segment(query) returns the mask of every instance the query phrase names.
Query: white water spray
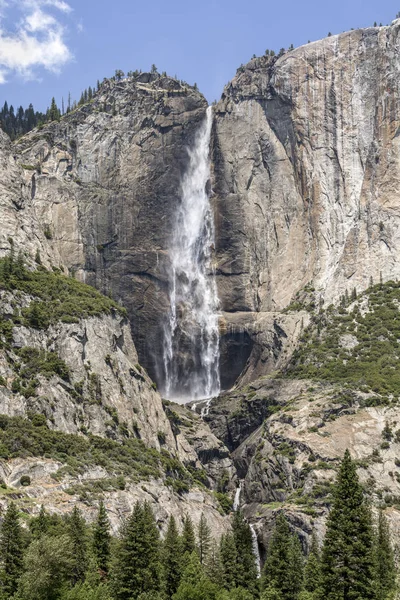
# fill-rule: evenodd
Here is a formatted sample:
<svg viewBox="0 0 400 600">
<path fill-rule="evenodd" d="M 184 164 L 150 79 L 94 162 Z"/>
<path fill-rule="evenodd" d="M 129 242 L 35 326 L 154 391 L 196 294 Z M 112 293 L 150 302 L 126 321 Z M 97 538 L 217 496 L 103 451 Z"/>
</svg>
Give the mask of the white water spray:
<svg viewBox="0 0 400 600">
<path fill-rule="evenodd" d="M 259 551 L 258 540 L 256 532 L 254 527 L 251 523 L 249 526 L 251 531 L 252 539 L 252 546 L 253 552 L 256 562 L 257 573 L 257 577 L 261 577 L 261 559 Z M 235 512 L 239 510 L 240 506 L 240 497 L 241 495 L 243 482 L 240 480 L 237 488 L 236 489 L 233 505 L 233 511 Z"/>
<path fill-rule="evenodd" d="M 239 481 L 239 484 L 237 488 L 236 489 L 233 505 L 233 510 L 234 512 L 238 511 L 238 510 L 240 506 L 240 498 L 242 487 L 242 481 Z"/>
<path fill-rule="evenodd" d="M 258 579 L 261 575 L 261 560 L 259 550 L 258 540 L 256 532 L 253 525 L 249 524 L 252 536 L 252 543 L 253 553 L 255 557 L 256 561 L 257 575 Z"/>
<path fill-rule="evenodd" d="M 168 319 L 165 325 L 163 355 L 164 377 L 163 395 L 168 399 L 181 400 L 194 400 L 215 397 L 220 392 L 219 359 L 218 299 L 215 277 L 212 265 L 212 254 L 214 246 L 214 224 L 207 189 L 210 178 L 209 150 L 212 122 L 212 108 L 208 107 L 204 121 L 189 152 L 189 167 L 182 181 L 181 202 L 178 207 L 170 249 L 171 262 L 170 285 L 170 310 Z"/>
</svg>

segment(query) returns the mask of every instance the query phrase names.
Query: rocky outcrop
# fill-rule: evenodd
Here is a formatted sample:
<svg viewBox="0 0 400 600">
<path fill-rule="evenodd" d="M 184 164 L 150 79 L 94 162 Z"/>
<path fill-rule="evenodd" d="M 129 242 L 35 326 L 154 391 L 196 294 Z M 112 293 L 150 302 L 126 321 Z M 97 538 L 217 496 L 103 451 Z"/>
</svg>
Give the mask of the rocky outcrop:
<svg viewBox="0 0 400 600">
<path fill-rule="evenodd" d="M 302 46 L 279 57 L 260 57 L 238 69 L 236 77 L 226 86 L 221 101 L 216 105 L 213 149 L 215 205 L 216 209 L 218 286 L 223 309 L 228 312 L 237 311 L 259 312 L 280 310 L 292 301 L 296 293 L 312 281 L 319 298 L 327 303 L 334 302 L 346 291 L 366 289 L 372 277 L 375 282 L 399 277 L 400 272 L 397 259 L 400 241 L 398 186 L 399 178 L 399 96 L 396 83 L 399 77 L 400 63 L 397 53 L 400 31 L 400 20 L 395 20 L 391 26 L 352 31 Z"/>
<path fill-rule="evenodd" d="M 265 553 L 277 513 L 283 510 L 307 550 L 313 529 L 322 540 L 331 499 L 332 487 L 339 462 L 348 447 L 351 451 L 353 458 L 358 461 L 360 479 L 373 505 L 384 508 L 389 519 L 394 540 L 400 537 L 400 514 L 398 509 L 400 494 L 400 475 L 398 455 L 400 439 L 398 407 L 366 406 L 370 394 L 343 389 L 340 385 L 321 384 L 311 380 L 260 380 L 238 392 L 226 395 L 221 404 L 215 403 L 211 408 L 209 422 L 216 436 L 229 439 L 234 446 L 232 455 L 239 477 L 242 481 L 241 506 L 245 514 L 254 524 L 263 554 Z"/>
<path fill-rule="evenodd" d="M 69 513 L 74 506 L 78 506 L 88 523 L 94 521 L 98 510 L 99 493 L 86 490 L 92 484 L 100 481 L 108 475 L 103 469 L 88 469 L 81 478 L 64 477 L 61 482 L 54 477 L 61 465 L 55 461 L 43 458 L 28 458 L 26 459 L 16 459 L 0 464 L 0 476 L 4 485 L 0 489 L 0 508 L 4 508 L 9 500 L 13 499 L 25 513 L 36 515 L 42 503 L 52 513 L 63 515 Z M 212 495 L 203 489 L 195 488 L 183 496 L 179 496 L 159 480 L 151 480 L 136 484 L 128 483 L 123 490 L 101 491 L 101 496 L 105 504 L 114 534 L 117 534 L 123 520 L 128 517 L 137 501 L 149 501 L 161 531 L 165 533 L 170 515 L 175 517 L 180 527 L 186 515 L 190 514 L 196 527 L 203 513 L 217 538 L 229 528 L 229 517 L 224 516 L 217 510 L 215 501 Z M 29 485 L 20 486 L 21 476 L 29 476 L 31 481 Z"/>
<path fill-rule="evenodd" d="M 7 387 L 0 387 L 0 413 L 10 416 L 25 416 L 29 410 L 46 415 L 49 426 L 65 433 L 78 433 L 82 431 L 117 439 L 121 436 L 120 427 L 126 428 L 130 434 L 139 436 L 148 446 L 160 448 L 158 435 L 162 433 L 169 449 L 175 453 L 176 444 L 169 422 L 164 412 L 160 396 L 153 388 L 153 383 L 139 364 L 128 321 L 119 314 L 85 319 L 73 324 L 59 323 L 52 325 L 46 330 L 39 330 L 22 326 L 14 326 L 12 347 L 16 349 L 27 347 L 56 353 L 66 364 L 71 375 L 68 382 L 54 374 L 50 379 L 38 373 L 39 385 L 36 394 L 28 397 L 12 391 L 12 383 L 18 376 L 16 369 L 20 359 L 11 352 L 0 350 L 0 374 L 5 380 Z M 0 314 L 6 317 L 9 304 L 0 302 Z"/>
<path fill-rule="evenodd" d="M 252 382 L 261 376 L 270 374 L 285 367 L 297 346 L 301 335 L 310 322 L 310 313 L 305 310 L 299 310 L 291 313 L 245 312 L 224 312 L 220 319 L 220 361 L 221 385 L 223 390 L 230 389 L 235 383 L 239 386 Z"/>
</svg>

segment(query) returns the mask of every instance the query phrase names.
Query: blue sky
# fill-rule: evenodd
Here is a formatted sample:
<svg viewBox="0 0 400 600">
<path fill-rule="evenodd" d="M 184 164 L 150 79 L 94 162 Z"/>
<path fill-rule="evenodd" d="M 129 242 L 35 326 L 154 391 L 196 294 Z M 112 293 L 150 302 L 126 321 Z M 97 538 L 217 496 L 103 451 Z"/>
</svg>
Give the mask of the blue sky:
<svg viewBox="0 0 400 600">
<path fill-rule="evenodd" d="M 337 33 L 353 28 L 372 26 L 374 22 L 389 24 L 400 10 L 400 2 L 389 0 L 337 0 L 326 3 L 317 0 L 110 0 L 0 0 L 0 105 L 6 100 L 15 106 L 33 103 L 36 109 L 45 110 L 54 94 L 58 103 L 70 93 L 78 100 L 82 90 L 120 69 L 125 71 L 138 69 L 149 70 L 152 64 L 191 83 L 196 82 L 209 101 L 219 98 L 224 85 L 234 76 L 237 67 L 249 60 L 253 54 L 262 55 L 266 48 L 278 50 L 291 44 L 297 46 L 326 36 L 328 32 Z"/>
</svg>

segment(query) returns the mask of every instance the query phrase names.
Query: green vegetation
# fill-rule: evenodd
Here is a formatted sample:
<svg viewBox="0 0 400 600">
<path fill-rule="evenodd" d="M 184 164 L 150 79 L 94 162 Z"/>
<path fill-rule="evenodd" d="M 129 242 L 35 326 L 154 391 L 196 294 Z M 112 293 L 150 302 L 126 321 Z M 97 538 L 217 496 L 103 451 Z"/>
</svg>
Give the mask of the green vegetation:
<svg viewBox="0 0 400 600">
<path fill-rule="evenodd" d="M 375 598 L 374 583 L 374 545 L 375 541 L 373 532 L 371 511 L 364 498 L 363 489 L 359 482 L 356 469 L 356 464 L 351 460 L 350 453 L 346 451 L 338 476 L 333 505 L 327 521 L 327 528 L 321 560 L 322 583 L 321 588 L 323 597 L 329 600 L 339 600 L 350 597 L 356 599 L 364 600 Z"/>
<path fill-rule="evenodd" d="M 298 537 L 290 531 L 289 525 L 283 513 L 280 513 L 277 519 L 275 529 L 268 548 L 268 554 L 263 573 L 263 586 L 266 593 L 270 595 L 274 592 L 280 594 L 284 600 L 295 600 L 298 596 L 302 589 L 303 583 L 303 564 L 304 562 Z"/>
<path fill-rule="evenodd" d="M 371 510 L 364 497 L 363 490 L 358 478 L 355 464 L 347 450 L 341 464 L 333 494 L 333 505 L 328 517 L 326 534 L 321 552 L 314 533 L 307 562 L 303 557 L 298 537 L 281 511 L 277 514 L 276 525 L 268 549 L 263 574 L 261 600 L 319 600 L 323 598 L 330 600 L 364 600 L 369 599 L 389 600 L 394 597 L 396 573 L 394 560 L 387 523 L 382 513 L 379 517 L 376 532 L 374 532 Z"/>
<path fill-rule="evenodd" d="M 23 550 L 23 544 L 22 531 L 18 516 L 18 512 L 15 504 L 11 503 L 8 507 L 1 525 L 0 536 L 0 548 L 2 568 L 1 575 L 2 588 L 6 598 L 11 597 L 17 591 L 19 578 L 22 570 Z"/>
<path fill-rule="evenodd" d="M 86 437 L 72 434 L 68 434 L 48 429 L 45 424 L 35 422 L 36 414 L 29 420 L 18 417 L 8 417 L 0 414 L 0 457 L 4 459 L 33 456 L 34 457 L 43 456 L 57 460 L 65 465 L 59 473 L 59 478 L 65 473 L 75 476 L 82 474 L 90 467 L 97 466 L 102 466 L 111 473 L 124 475 L 133 480 L 160 476 L 162 461 L 162 457 L 156 450 L 147 448 L 142 441 L 132 438 L 126 439 L 122 443 L 92 435 Z"/>
<path fill-rule="evenodd" d="M 66 277 L 58 270 L 49 271 L 40 265 L 35 271 L 29 270 L 25 265 L 22 255 L 15 256 L 12 250 L 10 255 L 0 260 L 0 289 L 16 292 L 22 292 L 34 298 L 27 308 L 22 309 L 21 314 L 14 313 L 12 321 L 0 318 L 0 344 L 10 342 L 13 324 L 21 324 L 42 330 L 59 321 L 67 323 L 76 322 L 80 319 L 110 313 L 114 310 L 124 315 L 126 311 L 116 303 L 93 288 L 70 277 Z"/>
<path fill-rule="evenodd" d="M 12 383 L 12 389 L 14 393 L 19 392 L 27 398 L 36 395 L 36 390 L 39 384 L 37 375 L 41 374 L 48 378 L 56 375 L 65 381 L 69 381 L 70 375 L 68 367 L 65 363 L 55 352 L 27 347 L 19 349 L 15 349 L 15 353 L 21 362 L 13 364 L 14 370 L 18 376 Z"/>
<path fill-rule="evenodd" d="M 374 575 L 376 600 L 385 600 L 391 597 L 396 587 L 396 571 L 393 550 L 391 546 L 389 526 L 384 513 L 380 510 L 378 518 L 378 522 L 376 530 L 376 542 L 374 548 Z"/>
<path fill-rule="evenodd" d="M 214 494 L 220 505 L 222 510 L 225 514 L 229 514 L 232 511 L 233 507 L 233 503 L 232 499 L 228 494 L 221 492 L 214 492 Z"/>
<path fill-rule="evenodd" d="M 169 517 L 166 534 L 163 540 L 149 502 L 136 503 L 131 514 L 123 522 L 117 538 L 112 537 L 105 505 L 100 501 L 96 520 L 92 525 L 87 525 L 77 507 L 65 516 L 49 515 L 42 505 L 37 517 L 28 520 L 28 528 L 22 528 L 16 506 L 10 502 L 0 528 L 0 578 L 1 598 L 24 600 L 319 600 L 325 597 L 329 600 L 393 600 L 395 589 L 396 571 L 387 522 L 381 512 L 374 533 L 370 508 L 365 501 L 356 471 L 356 465 L 346 451 L 338 476 L 333 507 L 329 516 L 326 536 L 321 551 L 314 534 L 308 559 L 303 554 L 299 536 L 281 511 L 277 515 L 261 578 L 257 578 L 257 567 L 253 551 L 251 529 L 239 510 L 234 515 L 231 528 L 219 540 L 215 539 L 203 513 L 196 529 L 187 515 L 181 528 L 173 516 Z"/>
<path fill-rule="evenodd" d="M 356 301 L 354 293 L 352 300 L 343 297 L 341 306 L 336 309 L 332 306 L 313 317 L 313 322 L 304 332 L 301 346 L 295 353 L 285 375 L 292 378 L 307 378 L 344 383 L 364 391 L 372 391 L 382 396 L 371 400 L 373 404 L 388 404 L 390 394 L 400 397 L 400 283 L 389 282 L 371 287 Z M 360 310 L 361 301 L 368 302 L 368 312 Z M 350 308 L 350 304 L 353 299 L 354 305 Z"/>
<path fill-rule="evenodd" d="M 160 453 L 154 449 L 146 447 L 142 441 L 132 437 L 126 438 L 121 442 L 88 434 L 87 436 L 68 434 L 48 429 L 44 415 L 32 414 L 30 419 L 0 415 L 0 458 L 7 459 L 20 457 L 43 456 L 59 461 L 64 465 L 55 476 L 60 479 L 66 474 L 76 477 L 83 474 L 91 467 L 102 466 L 111 476 L 101 480 L 92 480 L 70 487 L 70 493 L 80 494 L 84 499 L 90 494 L 99 494 L 110 489 L 125 489 L 125 480 L 135 482 L 153 477 L 159 477 L 165 473 L 165 484 L 171 487 L 178 493 L 186 493 L 195 481 L 184 465 L 164 449 Z"/>
</svg>

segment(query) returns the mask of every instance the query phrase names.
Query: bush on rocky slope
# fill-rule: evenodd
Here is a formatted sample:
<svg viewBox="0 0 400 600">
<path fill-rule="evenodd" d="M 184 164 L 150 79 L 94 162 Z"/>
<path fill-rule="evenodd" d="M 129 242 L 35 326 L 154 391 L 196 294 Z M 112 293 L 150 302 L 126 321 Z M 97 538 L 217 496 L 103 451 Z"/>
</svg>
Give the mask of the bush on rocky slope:
<svg viewBox="0 0 400 600">
<path fill-rule="evenodd" d="M 370 288 L 357 299 L 350 300 L 344 299 L 338 308 L 331 307 L 315 316 L 312 323 L 304 332 L 299 349 L 294 354 L 285 375 L 291 378 L 304 378 L 344 383 L 367 391 L 371 390 L 386 397 L 400 395 L 400 283 L 390 281 Z"/>
<path fill-rule="evenodd" d="M 153 477 L 157 478 L 165 474 L 165 483 L 179 493 L 188 491 L 193 482 L 193 478 L 181 462 L 164 450 L 160 453 L 156 449 L 146 447 L 142 441 L 135 438 L 128 438 L 120 442 L 90 434 L 86 436 L 70 434 L 48 429 L 44 415 L 31 413 L 30 419 L 0 415 L 0 458 L 8 460 L 14 458 L 43 457 L 56 460 L 63 464 L 57 474 L 60 479 L 65 475 L 76 477 L 85 473 L 91 467 L 101 467 L 115 479 L 115 487 L 121 487 L 122 477 L 130 481 L 140 481 Z M 109 485 L 110 477 L 103 480 Z"/>
<path fill-rule="evenodd" d="M 23 310 L 21 315 L 14 314 L 13 321 L 22 324 L 39 329 L 43 329 L 59 321 L 70 323 L 76 322 L 82 318 L 97 316 L 116 310 L 125 315 L 124 309 L 111 299 L 105 296 L 90 286 L 64 275 L 57 268 L 50 272 L 40 265 L 34 272 L 26 267 L 22 255 L 16 257 L 12 251 L 9 256 L 0 259 L 0 289 L 14 292 L 22 292 L 35 299 Z M 0 334 L 6 337 L 10 336 L 12 327 L 9 321 L 0 320 Z"/>
</svg>

